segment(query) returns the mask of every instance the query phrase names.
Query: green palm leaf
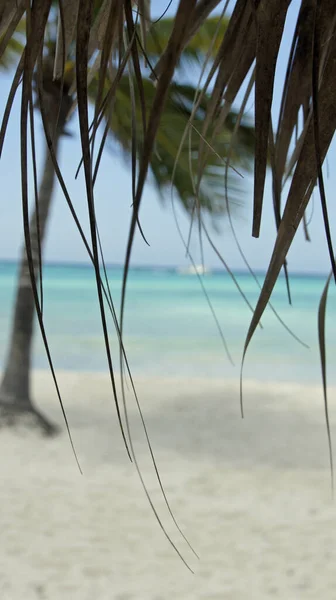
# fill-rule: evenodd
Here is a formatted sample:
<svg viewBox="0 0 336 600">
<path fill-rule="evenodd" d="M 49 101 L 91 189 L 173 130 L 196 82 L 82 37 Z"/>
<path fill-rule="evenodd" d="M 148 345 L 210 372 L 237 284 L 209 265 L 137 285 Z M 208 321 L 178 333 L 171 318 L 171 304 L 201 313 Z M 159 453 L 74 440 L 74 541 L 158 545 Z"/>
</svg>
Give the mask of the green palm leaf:
<svg viewBox="0 0 336 600">
<path fill-rule="evenodd" d="M 191 116 L 195 89 L 191 86 L 172 83 L 169 95 L 156 137 L 155 150 L 151 158 L 150 170 L 160 195 L 164 197 L 172 182 L 172 176 L 181 138 Z M 227 155 L 236 115 L 232 113 L 223 130 L 215 137 L 200 187 L 199 199 L 201 206 L 214 216 L 225 213 L 226 209 L 224 187 L 225 159 Z M 204 113 L 210 98 L 204 95 L 201 105 L 194 115 L 191 139 L 187 136 L 176 165 L 173 184 L 177 197 L 188 212 L 192 211 L 195 200 L 194 185 L 199 157 L 199 143 Z M 130 158 L 132 141 L 132 108 L 129 90 L 129 77 L 123 76 L 116 92 L 113 111 L 108 120 L 110 135 L 123 151 L 126 161 Z M 239 131 L 231 158 L 232 164 L 243 173 L 249 167 L 254 145 L 253 128 L 245 124 Z M 244 188 L 242 177 L 230 168 L 229 187 L 229 199 L 235 202 L 241 199 L 241 194 Z M 143 144 L 140 102 L 137 102 L 135 111 L 137 123 L 137 155 L 141 155 Z M 155 88 L 151 80 L 143 80 L 146 103 L 146 109 L 148 112 L 155 96 Z M 95 96 L 96 82 L 92 82 L 89 95 Z"/>
</svg>

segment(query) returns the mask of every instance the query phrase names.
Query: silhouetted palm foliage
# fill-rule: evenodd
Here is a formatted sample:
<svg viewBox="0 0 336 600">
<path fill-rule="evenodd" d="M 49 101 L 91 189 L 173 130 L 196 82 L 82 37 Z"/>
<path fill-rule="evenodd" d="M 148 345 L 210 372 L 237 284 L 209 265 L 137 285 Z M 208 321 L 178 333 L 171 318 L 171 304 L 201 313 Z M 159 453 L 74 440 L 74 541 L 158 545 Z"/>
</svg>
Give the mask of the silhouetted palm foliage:
<svg viewBox="0 0 336 600">
<path fill-rule="evenodd" d="M 22 118 L 22 159 L 23 205 L 26 251 L 22 256 L 9 352 L 0 387 L 0 405 L 9 413 L 18 406 L 21 413 L 33 410 L 29 389 L 34 307 L 34 299 L 51 369 L 56 382 L 42 318 L 43 289 L 41 262 L 47 221 L 51 204 L 55 170 L 90 257 L 96 269 L 106 347 L 113 386 L 114 382 L 102 297 L 109 298 L 109 309 L 114 313 L 108 291 L 100 278 L 98 264 L 98 232 L 93 205 L 89 202 L 89 210 L 92 236 L 91 245 L 85 238 L 58 168 L 58 150 L 60 137 L 66 134 L 65 124 L 76 109 L 76 44 L 65 34 L 64 41 L 67 53 L 63 62 L 63 36 L 59 23 L 64 21 L 65 31 L 71 21 L 74 27 L 77 17 L 70 4 L 60 5 L 58 22 L 57 3 L 52 2 L 46 23 L 41 48 L 28 85 L 25 109 L 26 120 Z M 93 158 L 90 176 L 94 185 L 101 155 L 106 140 L 111 140 L 131 163 L 133 194 L 135 194 L 136 172 L 145 144 L 145 124 L 156 95 L 155 85 L 151 79 L 153 68 L 165 47 L 175 22 L 171 19 L 161 20 L 143 42 L 147 50 L 134 60 L 134 47 L 127 42 L 128 21 L 124 19 L 119 23 L 123 36 L 119 39 L 116 30 L 112 54 L 101 77 L 101 35 L 106 25 L 108 2 L 96 2 L 94 6 L 94 25 L 89 42 L 90 71 L 87 80 L 87 99 L 94 106 L 100 100 L 102 109 L 95 112 L 94 126 L 87 131 Z M 195 86 L 178 81 L 182 76 L 173 79 L 170 83 L 167 99 L 155 140 L 155 152 L 151 153 L 149 167 L 158 190 L 164 198 L 168 186 L 172 185 L 177 197 L 189 213 L 195 214 L 195 176 L 198 166 L 199 133 L 210 98 L 209 94 L 204 94 L 193 116 L 193 127 L 190 135 L 181 142 L 182 135 L 193 111 L 194 101 L 198 92 Z M 224 178 L 226 156 L 237 117 L 237 113 L 231 112 L 223 129 L 216 135 L 197 194 L 197 214 L 204 210 L 214 218 L 227 211 L 228 203 L 225 197 L 222 182 Z M 33 106 L 39 108 L 45 130 L 47 144 L 44 181 L 49 181 L 49 186 L 37 190 L 35 175 L 35 211 L 28 217 L 28 200 L 26 154 L 27 122 L 34 133 Z M 29 31 L 34 22 L 37 4 L 33 3 L 32 10 L 23 11 L 18 3 L 13 24 L 17 26 L 11 38 L 5 30 L 6 10 L 3 16 L 2 43 L 9 42 L 0 58 L 0 64 L 5 67 L 18 55 L 17 75 L 22 76 L 25 89 L 26 67 L 24 63 L 29 51 Z M 207 51 L 210 58 L 216 51 L 216 44 L 209 45 L 215 31 L 224 34 L 228 21 L 213 18 L 205 21 L 181 55 L 180 66 L 198 66 Z M 254 145 L 253 128 L 248 124 L 241 127 L 236 138 L 235 152 L 231 154 L 231 161 L 242 169 L 248 168 Z M 17 80 L 11 91 L 0 130 L 0 146 L 4 140 L 9 112 L 16 89 Z M 235 182 L 230 170 L 229 184 L 232 199 L 237 198 L 242 188 L 241 181 Z M 134 24 L 132 36 L 142 50 L 143 22 Z M 32 281 L 33 296 L 25 283 L 30 276 Z M 137 76 L 141 76 L 142 86 L 140 92 L 137 85 Z M 96 136 L 99 122 L 102 135 Z M 32 157 L 35 171 L 35 151 Z M 127 61 L 131 55 L 134 63 Z M 45 422 L 45 430 L 51 430 Z M 26 30 L 28 43 L 25 47 Z"/>
</svg>

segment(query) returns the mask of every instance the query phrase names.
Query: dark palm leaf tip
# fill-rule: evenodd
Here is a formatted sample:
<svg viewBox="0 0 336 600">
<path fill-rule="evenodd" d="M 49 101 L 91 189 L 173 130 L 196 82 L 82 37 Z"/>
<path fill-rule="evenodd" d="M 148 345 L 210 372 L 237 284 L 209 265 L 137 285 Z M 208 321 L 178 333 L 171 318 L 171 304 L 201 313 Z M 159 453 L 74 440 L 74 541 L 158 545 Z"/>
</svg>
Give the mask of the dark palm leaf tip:
<svg viewBox="0 0 336 600">
<path fill-rule="evenodd" d="M 35 65 L 40 54 L 43 43 L 44 32 L 47 22 L 50 6 L 50 2 L 37 1 L 27 16 L 27 42 L 24 61 L 22 88 L 21 117 L 21 170 L 22 192 L 22 204 L 24 233 L 28 264 L 32 288 L 38 320 L 49 364 L 71 444 L 80 472 L 81 470 L 72 439 L 55 372 L 45 329 L 43 319 L 41 304 L 38 294 L 37 283 L 37 274 L 35 270 L 34 257 L 32 251 L 30 226 L 28 206 L 27 165 L 27 129 L 29 108 L 32 107 L 32 88 Z"/>
<path fill-rule="evenodd" d="M 318 313 L 318 333 L 320 356 L 323 391 L 325 416 L 328 440 L 329 456 L 331 475 L 332 490 L 334 491 L 334 479 L 333 454 L 331 432 L 328 403 L 327 384 L 327 375 L 326 352 L 325 330 L 326 328 L 326 313 L 328 293 L 331 279 L 332 279 L 332 272 L 331 272 L 326 282 L 320 301 Z"/>
</svg>

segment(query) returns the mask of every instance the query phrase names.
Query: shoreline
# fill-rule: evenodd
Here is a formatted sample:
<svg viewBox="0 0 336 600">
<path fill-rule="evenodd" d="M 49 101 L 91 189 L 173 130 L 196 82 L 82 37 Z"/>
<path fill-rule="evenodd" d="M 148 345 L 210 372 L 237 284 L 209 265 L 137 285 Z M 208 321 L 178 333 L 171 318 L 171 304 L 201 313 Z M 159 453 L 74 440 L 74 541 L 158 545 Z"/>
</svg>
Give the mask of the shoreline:
<svg viewBox="0 0 336 600">
<path fill-rule="evenodd" d="M 162 389 L 163 396 L 165 396 L 167 387 L 172 390 L 176 388 L 182 392 L 191 391 L 198 393 L 200 389 L 208 388 L 215 393 L 230 391 L 239 395 L 240 383 L 239 377 L 221 377 L 213 376 L 203 377 L 191 376 L 164 376 L 147 374 L 143 375 L 133 372 L 132 376 L 135 386 L 141 387 L 142 391 L 148 386 L 156 386 Z M 319 403 L 323 396 L 323 389 L 322 382 L 302 382 L 295 380 L 248 378 L 243 378 L 242 388 L 244 394 L 261 392 L 271 394 L 276 390 L 286 395 L 293 394 L 297 396 L 297 400 L 301 403 L 303 393 L 308 394 L 311 403 Z M 95 381 L 102 386 L 105 394 L 108 390 L 112 391 L 110 376 L 108 371 L 100 371 L 55 369 L 56 377 L 65 385 L 73 385 L 75 381 L 82 380 Z M 50 369 L 33 369 L 32 374 L 33 386 L 39 387 L 42 382 L 53 384 Z M 336 393 L 336 384 L 329 384 L 328 389 L 328 396 L 333 397 Z M 115 371 L 115 380 L 120 390 L 120 373 Z M 129 384 L 129 376 L 126 380 Z"/>
<path fill-rule="evenodd" d="M 158 270 L 163 272 L 168 271 L 177 272 L 180 267 L 185 265 L 187 266 L 190 264 L 186 259 L 180 264 L 173 265 L 169 264 L 158 265 L 147 263 L 130 265 L 130 271 L 135 271 Z M 62 261 L 50 260 L 42 262 L 45 267 L 58 268 L 75 268 L 93 270 L 92 263 L 83 261 L 72 262 Z M 291 277 L 309 277 L 321 279 L 326 279 L 329 274 L 328 270 L 324 272 L 318 271 L 291 271 Z M 12 266 L 17 267 L 19 263 L 18 259 L 12 258 L 2 258 L 0 261 L 0 266 Z M 221 266 L 210 267 L 211 274 L 222 274 L 229 277 L 225 268 Z M 245 275 L 251 277 L 248 269 L 238 268 L 233 267 L 232 270 L 236 276 Z M 107 263 L 105 268 L 112 270 L 123 270 L 123 263 Z M 267 271 L 263 270 L 257 269 L 253 271 L 257 276 L 264 277 Z M 278 279 L 285 279 L 285 276 L 281 273 Z"/>
<path fill-rule="evenodd" d="M 194 383 L 206 383 L 220 385 L 239 386 L 239 377 L 213 376 L 197 376 L 191 375 L 163 376 L 155 374 L 149 374 L 140 375 L 134 370 L 134 379 L 138 380 L 140 384 L 151 381 L 156 382 L 162 381 L 176 383 L 182 383 L 188 381 Z M 285 388 L 289 386 L 296 388 L 319 389 L 319 382 L 311 383 L 312 382 L 305 383 L 298 380 L 284 379 L 264 379 L 256 377 L 243 377 L 243 384 L 257 388 L 263 386 L 270 387 L 279 386 Z M 55 368 L 55 372 L 63 379 L 71 379 L 74 377 L 79 377 L 100 378 L 103 384 L 109 381 L 109 374 L 107 369 L 103 371 L 80 369 L 59 369 Z M 47 366 L 46 368 L 34 368 L 32 371 L 33 375 L 33 379 L 43 378 L 51 373 Z M 329 388 L 331 392 L 336 392 L 336 384 L 331 384 Z M 115 370 L 116 379 L 120 380 L 120 373 Z"/>
</svg>

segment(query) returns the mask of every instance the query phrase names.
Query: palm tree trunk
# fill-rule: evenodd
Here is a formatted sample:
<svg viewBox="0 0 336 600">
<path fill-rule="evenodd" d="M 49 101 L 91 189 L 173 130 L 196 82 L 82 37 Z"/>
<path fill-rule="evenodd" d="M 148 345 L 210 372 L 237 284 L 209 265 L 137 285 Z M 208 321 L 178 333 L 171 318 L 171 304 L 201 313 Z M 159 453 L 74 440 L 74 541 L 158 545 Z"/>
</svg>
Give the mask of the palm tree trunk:
<svg viewBox="0 0 336 600">
<path fill-rule="evenodd" d="M 7 359 L 0 388 L 0 404 L 1 410 L 0 415 L 2 421 L 11 424 L 15 422 L 19 416 L 29 413 L 34 415 L 46 433 L 53 433 L 55 428 L 36 410 L 31 400 L 30 378 L 35 310 L 35 304 L 32 291 L 26 250 L 24 245 L 22 252 L 13 318 L 11 334 Z M 36 280 L 39 278 L 39 238 L 42 247 L 45 237 L 47 224 L 55 181 L 55 170 L 50 156 L 48 147 L 46 146 L 43 175 L 39 190 L 38 205 L 39 228 L 37 222 L 36 209 L 32 215 L 30 221 L 31 244 Z M 54 150 L 56 155 L 63 129 L 59 127 L 55 132 L 53 138 Z"/>
</svg>

